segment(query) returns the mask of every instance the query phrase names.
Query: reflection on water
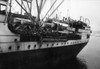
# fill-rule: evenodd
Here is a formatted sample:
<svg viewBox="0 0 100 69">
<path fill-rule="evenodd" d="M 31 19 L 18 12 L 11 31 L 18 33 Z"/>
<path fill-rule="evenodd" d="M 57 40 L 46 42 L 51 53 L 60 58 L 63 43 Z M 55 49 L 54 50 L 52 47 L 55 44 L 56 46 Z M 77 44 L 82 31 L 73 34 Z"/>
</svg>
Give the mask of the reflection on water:
<svg viewBox="0 0 100 69">
<path fill-rule="evenodd" d="M 95 36 L 91 36 L 91 37 L 88 44 L 86 46 L 79 54 L 78 57 L 86 60 L 88 69 L 100 69 L 100 37 Z"/>
<path fill-rule="evenodd" d="M 87 69 L 87 67 L 85 63 L 86 62 L 78 58 L 73 58 L 75 59 L 72 59 L 68 61 L 69 60 L 65 61 L 61 62 L 62 61 L 56 62 L 58 63 L 49 62 L 45 64 L 39 64 L 35 65 L 29 62 L 30 63 L 22 63 L 24 64 L 20 63 L 12 63 L 8 65 L 2 66 L 2 68 L 7 69 Z M 0 67 L 0 69 L 1 69 L 1 68 Z"/>
<path fill-rule="evenodd" d="M 73 58 L 75 59 L 72 59 L 68 61 L 61 62 L 56 65 L 54 65 L 49 69 L 56 69 L 54 68 L 61 69 L 87 69 L 87 66 L 85 60 L 77 58 Z"/>
</svg>

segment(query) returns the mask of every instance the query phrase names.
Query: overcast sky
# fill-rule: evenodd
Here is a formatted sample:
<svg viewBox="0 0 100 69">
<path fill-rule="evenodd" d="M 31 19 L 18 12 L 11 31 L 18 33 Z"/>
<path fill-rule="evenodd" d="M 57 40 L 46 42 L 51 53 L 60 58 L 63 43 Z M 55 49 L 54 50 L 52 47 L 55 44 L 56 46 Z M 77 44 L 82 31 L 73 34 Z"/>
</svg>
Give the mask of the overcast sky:
<svg viewBox="0 0 100 69">
<path fill-rule="evenodd" d="M 59 7 L 58 11 L 61 10 L 61 15 L 67 17 L 65 16 L 69 16 L 69 14 L 71 18 L 76 19 L 78 20 L 80 16 L 83 16 L 85 18 L 89 18 L 90 22 L 90 23 L 92 30 L 100 30 L 100 0 L 65 0 L 65 2 Z M 57 3 L 61 2 L 61 0 L 57 0 L 60 1 Z M 69 13 L 68 11 L 69 8 Z"/>
<path fill-rule="evenodd" d="M 92 30 L 100 30 L 100 0 L 65 0 L 65 2 L 60 6 L 58 10 L 62 12 L 58 12 L 62 15 L 60 16 L 65 16 L 66 17 L 70 15 L 71 18 L 76 19 L 78 20 L 80 16 L 83 16 L 85 18 L 89 18 L 91 23 L 90 24 L 92 28 Z M 47 12 L 46 9 L 48 10 L 50 8 L 48 7 L 50 3 L 46 3 L 46 4 L 42 13 L 43 14 L 45 14 Z M 60 2 L 63 0 L 58 0 L 60 4 Z M 35 10 L 34 8 L 33 13 Z M 34 1 L 36 0 L 32 0 Z M 50 0 L 46 0 L 48 1 Z M 53 1 L 55 0 L 51 0 Z M 69 9 L 69 13 L 68 11 Z"/>
<path fill-rule="evenodd" d="M 100 0 L 71 0 L 71 5 L 70 16 L 75 19 L 75 18 L 78 19 L 80 15 L 81 16 L 82 14 L 82 16 L 90 19 L 91 24 L 90 24 L 92 28 L 92 30 L 100 30 Z"/>
<path fill-rule="evenodd" d="M 96 30 L 94 31 L 99 30 L 100 32 L 100 0 L 65 0 L 65 3 L 59 8 L 62 10 L 64 10 L 62 13 L 63 16 L 70 15 L 71 18 L 76 19 L 78 20 L 80 16 L 83 16 L 85 18 L 89 18 L 90 22 L 90 23 L 92 30 Z M 66 10 L 69 9 L 69 12 Z"/>
</svg>

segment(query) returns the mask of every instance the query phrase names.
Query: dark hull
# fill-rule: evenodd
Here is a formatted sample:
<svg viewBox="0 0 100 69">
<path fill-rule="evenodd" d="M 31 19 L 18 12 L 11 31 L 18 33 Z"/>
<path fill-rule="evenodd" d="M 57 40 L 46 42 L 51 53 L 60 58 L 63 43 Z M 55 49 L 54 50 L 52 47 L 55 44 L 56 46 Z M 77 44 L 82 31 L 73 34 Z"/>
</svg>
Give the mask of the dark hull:
<svg viewBox="0 0 100 69">
<path fill-rule="evenodd" d="M 17 62 L 24 63 L 31 62 L 37 64 L 35 63 L 41 62 L 45 62 L 50 60 L 51 62 L 51 60 L 54 61 L 59 60 L 57 59 L 61 60 L 65 60 L 76 57 L 77 55 L 87 43 L 82 43 L 80 44 L 73 45 L 58 47 L 53 48 L 41 49 L 36 50 L 24 51 L 15 52 L 7 53 L 1 53 L 0 56 L 0 63 L 1 63 L 5 64 L 6 62 L 6 64 L 9 63 L 15 62 L 16 64 Z"/>
</svg>

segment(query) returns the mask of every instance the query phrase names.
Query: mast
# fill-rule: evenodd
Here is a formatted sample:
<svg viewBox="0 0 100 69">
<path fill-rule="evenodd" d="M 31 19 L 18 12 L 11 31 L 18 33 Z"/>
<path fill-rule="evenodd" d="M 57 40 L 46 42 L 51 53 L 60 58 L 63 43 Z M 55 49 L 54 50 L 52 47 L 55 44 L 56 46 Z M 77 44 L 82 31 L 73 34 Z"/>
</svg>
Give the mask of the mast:
<svg viewBox="0 0 100 69">
<path fill-rule="evenodd" d="M 4 4 L 6 7 L 6 14 L 5 21 L 3 22 L 7 23 L 8 14 L 9 14 L 8 8 L 9 4 L 8 6 L 8 0 L 1 0 Z"/>
<path fill-rule="evenodd" d="M 23 4 L 23 6 L 18 2 L 18 0 L 15 0 L 19 5 L 26 13 L 29 17 L 33 24 L 34 23 L 34 20 L 31 14 L 28 13 L 24 4 Z M 22 1 L 23 2 L 23 1 Z M 24 6 L 24 7 L 23 7 Z"/>
<path fill-rule="evenodd" d="M 31 0 L 30 5 L 30 13 L 32 13 L 32 0 Z"/>
<path fill-rule="evenodd" d="M 44 19 L 53 7 L 57 1 L 57 0 L 54 1 L 54 2 L 45 15 L 42 20 L 44 20 Z"/>
<path fill-rule="evenodd" d="M 36 21 L 40 21 L 40 16 L 43 6 L 43 0 L 40 0 L 40 1 L 40 5 L 38 0 L 37 0 L 36 0 L 37 12 L 37 16 Z"/>
<path fill-rule="evenodd" d="M 27 3 L 28 9 L 30 14 L 31 14 L 32 2 L 32 0 L 28 1 L 26 1 Z"/>
<path fill-rule="evenodd" d="M 42 10 L 44 6 L 47 1 L 48 0 L 44 0 L 43 4 L 42 5 Z"/>
<path fill-rule="evenodd" d="M 27 11 L 28 13 L 31 14 L 31 11 L 32 11 L 32 0 L 21 0 L 21 4 L 20 4 L 22 6 L 22 4 L 25 10 L 27 10 L 28 9 L 28 11 Z M 23 1 L 26 2 L 27 4 L 24 4 Z M 23 9 L 21 8 L 21 14 L 22 14 L 22 11 Z M 27 8 L 24 6 L 27 5 Z M 29 12 L 28 11 L 29 11 Z"/>
<path fill-rule="evenodd" d="M 12 8 L 12 0 L 10 0 L 10 8 L 9 12 L 11 12 Z"/>
<path fill-rule="evenodd" d="M 37 22 L 40 18 L 39 9 L 38 0 L 36 0 L 37 12 L 37 16 L 36 20 Z"/>
<path fill-rule="evenodd" d="M 21 6 L 23 4 L 22 0 L 21 1 Z M 22 7 L 21 9 L 21 15 L 22 13 Z"/>
<path fill-rule="evenodd" d="M 48 17 L 48 18 L 52 16 L 54 13 L 61 5 L 64 1 L 64 0 L 61 1 L 61 2 L 54 10 Z"/>
</svg>

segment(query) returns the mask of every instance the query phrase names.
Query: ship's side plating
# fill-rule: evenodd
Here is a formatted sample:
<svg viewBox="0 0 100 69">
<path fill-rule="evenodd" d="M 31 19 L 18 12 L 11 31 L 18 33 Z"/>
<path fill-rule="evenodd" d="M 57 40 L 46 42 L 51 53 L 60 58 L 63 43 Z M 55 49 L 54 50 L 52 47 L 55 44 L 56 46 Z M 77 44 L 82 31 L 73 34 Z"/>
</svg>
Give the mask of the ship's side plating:
<svg viewBox="0 0 100 69">
<path fill-rule="evenodd" d="M 88 42 L 89 40 L 89 36 L 88 38 L 87 34 L 79 34 L 81 37 L 81 39 L 74 40 L 58 41 L 42 42 L 43 43 L 34 41 L 24 42 L 20 42 L 20 36 L 18 35 L 16 35 L 12 33 L 10 31 L 7 27 L 7 25 L 3 23 L 0 23 L 0 27 L 2 28 L 2 27 L 5 29 L 0 29 L 0 33 L 1 31 L 0 36 L 0 60 L 4 62 L 6 61 L 10 62 L 11 61 L 16 61 L 27 60 L 27 59 L 31 61 L 32 59 L 34 62 L 41 61 L 55 59 L 61 58 L 62 59 L 66 58 L 67 59 L 74 57 L 76 57 L 76 56 Z M 9 34 L 5 34 L 4 32 L 2 34 L 2 31 L 4 31 L 9 32 Z M 66 37 L 65 39 L 67 39 Z"/>
<path fill-rule="evenodd" d="M 37 24 L 35 24 L 35 23 L 39 22 L 38 20 L 37 22 L 34 20 L 32 21 L 36 22 L 34 23 L 32 23 L 30 19 L 25 16 L 27 15 L 21 15 L 10 13 L 7 15 L 6 14 L 5 11 L 1 11 L 0 9 L 0 62 L 5 62 L 22 61 L 28 61 L 38 62 L 45 61 L 53 59 L 53 60 L 60 59 L 67 59 L 72 58 L 77 56 L 77 55 L 83 48 L 88 42 L 90 37 L 90 27 L 86 24 L 80 21 L 75 21 L 73 20 L 68 23 L 67 24 L 66 20 L 58 20 L 50 19 L 46 21 L 43 21 L 43 25 L 41 27 Z M 7 16 L 10 17 L 7 19 Z M 35 19 L 36 18 L 31 18 L 34 19 Z"/>
</svg>

